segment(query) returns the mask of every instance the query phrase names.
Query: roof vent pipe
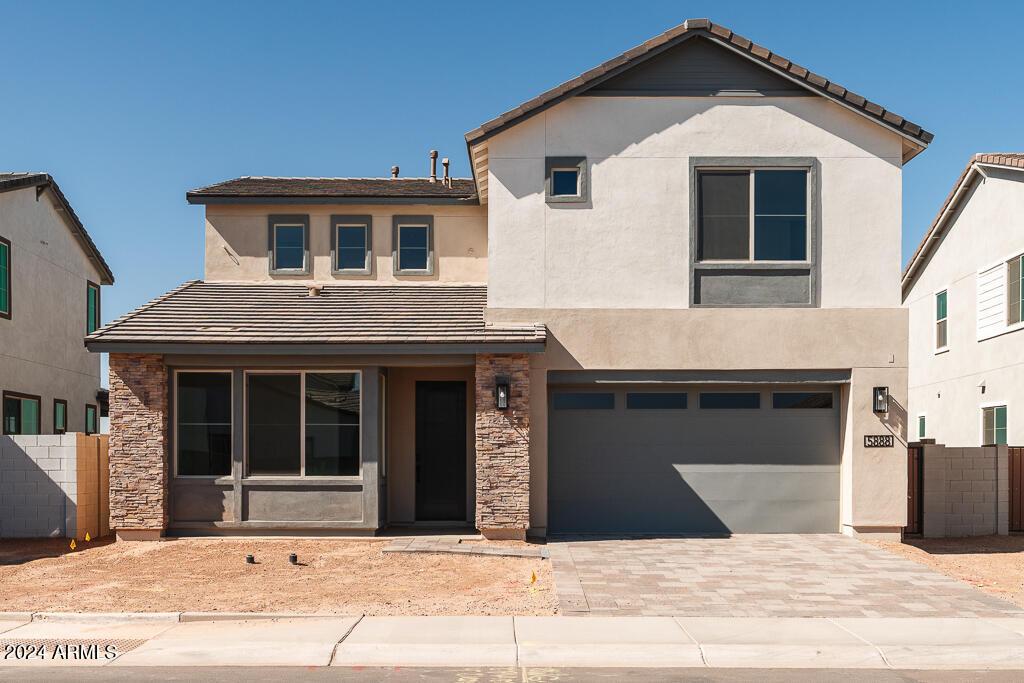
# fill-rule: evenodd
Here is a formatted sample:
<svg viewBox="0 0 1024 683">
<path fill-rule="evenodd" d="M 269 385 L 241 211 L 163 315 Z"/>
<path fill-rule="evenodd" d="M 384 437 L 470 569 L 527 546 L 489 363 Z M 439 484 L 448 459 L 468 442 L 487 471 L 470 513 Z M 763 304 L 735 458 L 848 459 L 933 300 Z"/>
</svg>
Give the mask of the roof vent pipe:
<svg viewBox="0 0 1024 683">
<path fill-rule="evenodd" d="M 391 178 L 393 179 L 397 179 L 399 175 L 400 170 L 398 165 L 395 165 L 391 167 Z"/>
<path fill-rule="evenodd" d="M 430 160 L 430 182 L 437 182 L 437 166 L 438 150 L 430 150 L 429 154 Z"/>
<path fill-rule="evenodd" d="M 449 158 L 446 157 L 442 159 L 443 175 L 443 184 L 451 188 L 451 179 L 449 173 L 449 168 L 450 162 Z"/>
<path fill-rule="evenodd" d="M 316 297 L 320 296 L 323 288 L 322 285 L 310 285 L 308 288 L 308 297 Z"/>
</svg>

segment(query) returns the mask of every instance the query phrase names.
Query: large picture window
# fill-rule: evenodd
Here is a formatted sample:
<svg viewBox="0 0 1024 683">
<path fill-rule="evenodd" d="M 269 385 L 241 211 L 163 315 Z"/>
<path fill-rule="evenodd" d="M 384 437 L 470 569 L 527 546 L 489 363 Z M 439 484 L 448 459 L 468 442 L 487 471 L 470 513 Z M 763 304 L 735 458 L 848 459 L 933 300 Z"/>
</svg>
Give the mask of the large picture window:
<svg viewBox="0 0 1024 683">
<path fill-rule="evenodd" d="M 361 409 L 360 372 L 302 372 L 298 373 L 250 373 L 247 377 L 247 445 L 249 474 L 277 476 L 358 476 L 360 472 L 360 421 Z"/>
<path fill-rule="evenodd" d="M 719 170 L 698 170 L 698 196 L 699 261 L 749 262 L 806 262 L 808 258 L 808 171 L 804 169 L 767 169 Z"/>
<path fill-rule="evenodd" d="M 177 372 L 176 411 L 177 476 L 226 476 L 231 474 L 232 430 L 232 404 L 231 373 L 227 372 Z"/>
<path fill-rule="evenodd" d="M 41 397 L 4 391 L 2 395 L 3 433 L 7 435 L 38 435 L 40 431 L 40 407 Z"/>
</svg>

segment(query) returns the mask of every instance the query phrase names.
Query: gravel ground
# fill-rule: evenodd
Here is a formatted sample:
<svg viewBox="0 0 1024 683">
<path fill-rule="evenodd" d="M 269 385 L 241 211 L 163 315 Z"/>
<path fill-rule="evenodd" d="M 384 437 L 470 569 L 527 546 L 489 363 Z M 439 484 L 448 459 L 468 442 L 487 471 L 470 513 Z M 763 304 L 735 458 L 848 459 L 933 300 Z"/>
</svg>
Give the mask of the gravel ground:
<svg viewBox="0 0 1024 683">
<path fill-rule="evenodd" d="M 549 560 L 433 554 L 385 554 L 380 551 L 388 540 L 183 538 L 156 542 L 115 542 L 105 540 L 81 543 L 71 552 L 65 540 L 0 541 L 0 611 L 280 611 L 380 615 L 552 615 L 557 605 Z M 291 566 L 287 559 L 290 552 L 298 553 L 300 566 Z M 244 564 L 245 554 L 255 554 L 257 565 Z M 531 587 L 531 573 L 536 572 L 537 582 Z"/>
<path fill-rule="evenodd" d="M 942 573 L 970 584 L 986 592 L 1024 607 L 1024 536 L 986 536 L 958 539 L 935 539 L 909 538 L 903 543 L 876 543 L 879 547 L 930 567 Z"/>
</svg>

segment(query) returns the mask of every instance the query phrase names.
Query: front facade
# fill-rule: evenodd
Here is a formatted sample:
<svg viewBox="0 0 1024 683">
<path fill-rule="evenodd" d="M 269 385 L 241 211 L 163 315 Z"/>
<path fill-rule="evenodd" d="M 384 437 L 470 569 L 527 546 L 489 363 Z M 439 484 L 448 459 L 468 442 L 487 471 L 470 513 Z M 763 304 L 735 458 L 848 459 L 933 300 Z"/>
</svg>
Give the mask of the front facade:
<svg viewBox="0 0 1024 683">
<path fill-rule="evenodd" d="M 961 175 L 903 275 L 904 302 L 910 313 L 909 414 L 912 440 L 932 440 L 951 447 L 969 447 L 1024 444 L 1024 337 L 1021 313 L 1021 271 L 1024 254 L 1024 154 L 1018 153 L 975 154 Z"/>
<path fill-rule="evenodd" d="M 111 517 L 122 536 L 312 530 L 372 533 L 388 525 L 471 524 L 486 534 L 811 532 L 896 533 L 906 522 L 907 313 L 899 297 L 902 166 L 926 147 L 932 136 L 907 120 L 707 20 L 692 20 L 466 134 L 474 179 L 319 179 L 243 178 L 192 191 L 188 200 L 206 205 L 206 274 L 88 337 L 89 348 L 111 352 Z M 878 387 L 888 390 L 877 413 L 873 399 Z"/>
<path fill-rule="evenodd" d="M 113 274 L 53 178 L 45 173 L 0 173 L 0 391 L 2 395 L 2 434 L 25 435 L 98 432 L 105 395 L 101 394 L 100 358 L 86 350 L 81 338 L 101 327 L 101 286 L 113 284 Z"/>
</svg>

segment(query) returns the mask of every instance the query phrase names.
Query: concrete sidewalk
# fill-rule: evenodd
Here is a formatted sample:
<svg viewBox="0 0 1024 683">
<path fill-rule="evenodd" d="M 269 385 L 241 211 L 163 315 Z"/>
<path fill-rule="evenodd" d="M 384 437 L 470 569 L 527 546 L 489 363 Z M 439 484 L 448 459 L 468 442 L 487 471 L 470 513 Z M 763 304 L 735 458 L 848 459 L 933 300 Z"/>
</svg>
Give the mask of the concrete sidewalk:
<svg viewBox="0 0 1024 683">
<path fill-rule="evenodd" d="M 1024 618 L 847 618 L 649 617 L 361 617 L 170 613 L 166 614 L 0 614 L 0 666 L 242 666 L 565 667 L 923 669 L 1024 669 Z"/>
</svg>

